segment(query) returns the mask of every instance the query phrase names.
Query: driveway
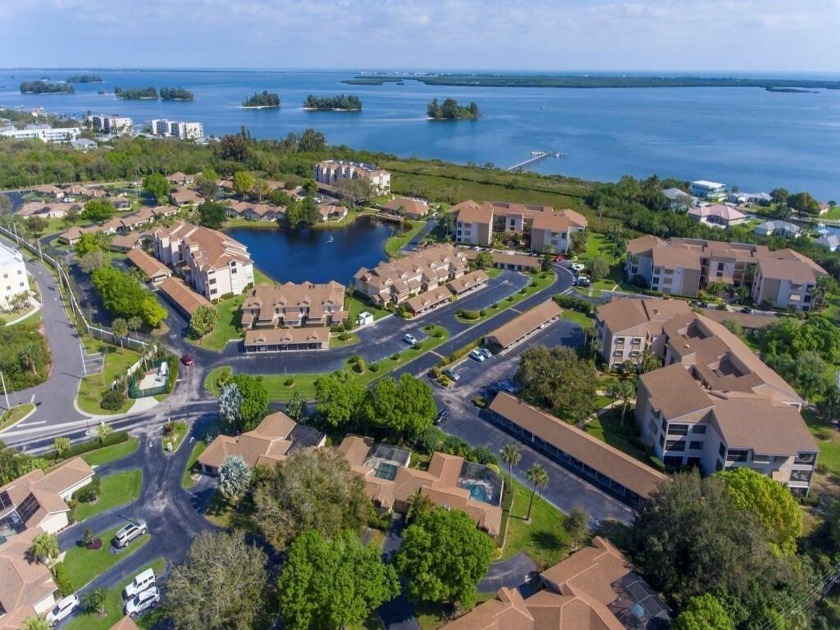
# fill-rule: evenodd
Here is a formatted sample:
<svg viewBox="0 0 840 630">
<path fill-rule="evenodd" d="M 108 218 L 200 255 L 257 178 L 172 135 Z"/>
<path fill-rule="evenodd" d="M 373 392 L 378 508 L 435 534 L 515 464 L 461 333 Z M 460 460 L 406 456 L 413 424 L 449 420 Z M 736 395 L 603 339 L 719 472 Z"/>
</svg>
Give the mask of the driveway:
<svg viewBox="0 0 840 630">
<path fill-rule="evenodd" d="M 398 597 L 382 605 L 378 611 L 383 623 L 388 630 L 420 630 L 420 626 L 415 616 L 412 604 L 404 594 L 400 594 Z M 383 543 L 382 552 L 383 561 L 390 562 L 402 543 L 402 532 L 405 526 L 403 515 L 395 514 L 392 520 Z"/>
<path fill-rule="evenodd" d="M 534 572 L 539 570 L 535 562 L 524 552 L 519 552 L 509 559 L 492 563 L 489 569 L 487 576 L 478 583 L 478 593 L 495 593 L 501 588 L 517 588 L 533 577 Z"/>
</svg>

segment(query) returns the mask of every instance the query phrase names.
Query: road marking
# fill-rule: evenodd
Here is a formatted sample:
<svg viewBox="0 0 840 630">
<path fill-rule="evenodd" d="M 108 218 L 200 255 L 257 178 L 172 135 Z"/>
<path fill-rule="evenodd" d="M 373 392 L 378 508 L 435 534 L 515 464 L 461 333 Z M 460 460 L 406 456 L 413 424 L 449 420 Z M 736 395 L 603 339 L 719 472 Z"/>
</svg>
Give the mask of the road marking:
<svg viewBox="0 0 840 630">
<path fill-rule="evenodd" d="M 21 423 L 16 426 L 20 427 L 25 427 L 37 425 L 42 425 L 48 423 L 46 422 L 48 421 L 45 420 L 41 421 L 36 421 Z"/>
<path fill-rule="evenodd" d="M 521 314 L 523 312 L 514 307 L 510 307 L 508 310 L 516 312 Z"/>
<path fill-rule="evenodd" d="M 34 403 L 35 398 L 35 394 L 32 394 L 30 399 L 30 403 Z"/>
</svg>

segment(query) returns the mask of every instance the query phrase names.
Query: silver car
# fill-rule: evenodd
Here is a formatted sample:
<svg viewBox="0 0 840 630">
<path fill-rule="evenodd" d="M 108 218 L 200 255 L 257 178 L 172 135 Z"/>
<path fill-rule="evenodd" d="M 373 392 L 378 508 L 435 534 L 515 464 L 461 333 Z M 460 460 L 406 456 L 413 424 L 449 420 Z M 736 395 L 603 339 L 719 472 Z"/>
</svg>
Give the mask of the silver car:
<svg viewBox="0 0 840 630">
<path fill-rule="evenodd" d="M 133 598 L 126 602 L 125 607 L 125 614 L 133 618 L 157 605 L 160 601 L 160 591 L 154 586 L 146 590 L 139 593 Z"/>
</svg>

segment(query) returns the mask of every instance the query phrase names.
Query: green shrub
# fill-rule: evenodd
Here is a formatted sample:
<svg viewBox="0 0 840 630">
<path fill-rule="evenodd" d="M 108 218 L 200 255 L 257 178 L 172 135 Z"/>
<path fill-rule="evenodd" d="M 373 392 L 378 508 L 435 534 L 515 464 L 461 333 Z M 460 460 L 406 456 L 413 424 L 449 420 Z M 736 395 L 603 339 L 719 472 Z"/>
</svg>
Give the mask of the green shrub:
<svg viewBox="0 0 840 630">
<path fill-rule="evenodd" d="M 47 457 L 52 460 L 69 459 L 97 449 L 121 443 L 128 440 L 130 435 L 125 431 L 120 431 L 109 434 L 102 442 L 97 437 L 90 441 L 71 446 L 60 458 L 56 452 L 50 453 Z"/>
<path fill-rule="evenodd" d="M 287 387 L 292 387 L 290 386 L 294 385 L 294 378 L 288 377 L 290 378 L 285 379 L 284 384 Z"/>
<path fill-rule="evenodd" d="M 350 339 L 351 337 L 348 333 L 344 332 L 342 332 L 342 333 L 337 336 L 339 337 L 337 337 L 339 341 L 346 341 Z"/>
<path fill-rule="evenodd" d="M 571 295 L 556 295 L 553 299 L 560 307 L 589 315 L 593 313 L 596 307 L 591 303 L 581 298 Z"/>
<path fill-rule="evenodd" d="M 480 311 L 461 309 L 458 313 L 460 317 L 464 319 L 471 320 L 477 320 L 482 316 Z"/>
<path fill-rule="evenodd" d="M 356 357 L 354 364 L 354 368 L 353 368 L 356 372 L 360 374 L 364 372 L 366 368 L 366 362 L 360 357 Z"/>
<path fill-rule="evenodd" d="M 801 504 L 807 506 L 816 506 L 820 504 L 820 497 L 815 491 L 811 490 L 807 496 L 801 499 Z"/>
<path fill-rule="evenodd" d="M 54 576 L 54 580 L 62 597 L 65 597 L 69 595 L 74 591 L 68 575 L 67 569 L 63 562 L 59 562 L 53 567 Z"/>
<path fill-rule="evenodd" d="M 398 361 L 400 358 L 400 353 L 394 353 L 391 358 L 393 359 L 391 360 Z"/>
<path fill-rule="evenodd" d="M 472 398 L 472 402 L 476 407 L 484 409 L 488 406 L 487 400 L 482 396 L 476 396 Z"/>
<path fill-rule="evenodd" d="M 479 311 L 479 315 L 482 317 L 486 316 L 487 312 L 486 309 L 482 309 Z"/>
<path fill-rule="evenodd" d="M 648 461 L 651 466 L 660 472 L 665 472 L 665 465 L 663 461 L 657 457 L 652 455 L 648 455 Z"/>
<path fill-rule="evenodd" d="M 373 363 L 368 366 L 369 370 L 374 373 L 378 372 L 380 369 L 380 365 L 377 363 Z"/>
<path fill-rule="evenodd" d="M 125 402 L 125 395 L 122 391 L 114 390 L 107 390 L 102 396 L 100 406 L 103 409 L 111 411 L 119 411 Z"/>
</svg>

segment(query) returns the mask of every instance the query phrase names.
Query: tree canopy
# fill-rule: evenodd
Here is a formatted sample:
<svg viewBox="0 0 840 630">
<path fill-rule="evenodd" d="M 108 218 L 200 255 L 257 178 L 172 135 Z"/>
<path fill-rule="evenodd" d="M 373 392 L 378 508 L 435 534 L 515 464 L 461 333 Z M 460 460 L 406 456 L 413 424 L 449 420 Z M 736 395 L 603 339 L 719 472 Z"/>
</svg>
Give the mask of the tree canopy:
<svg viewBox="0 0 840 630">
<path fill-rule="evenodd" d="M 414 440 L 425 429 L 432 426 L 437 409 L 433 394 L 428 384 L 405 372 L 397 381 L 391 377 L 380 378 L 367 394 L 362 414 L 369 424 L 384 428 L 396 437 L 410 440 Z"/>
<path fill-rule="evenodd" d="M 111 218 L 114 214 L 116 210 L 113 203 L 107 199 L 93 199 L 85 203 L 81 216 L 83 220 L 101 223 Z"/>
<path fill-rule="evenodd" d="M 290 630 L 306 630 L 310 628 L 344 628 L 362 622 L 379 606 L 397 596 L 400 590 L 396 572 L 392 566 L 383 563 L 378 545 L 363 545 L 355 533 L 345 532 L 332 539 L 327 538 L 317 531 L 307 531 L 291 543 L 278 583 L 280 606 L 284 627 Z"/>
<path fill-rule="evenodd" d="M 734 630 L 734 625 L 725 609 L 718 600 L 711 594 L 707 593 L 690 599 L 688 605 L 679 615 L 671 626 L 671 630 Z"/>
<path fill-rule="evenodd" d="M 550 410 L 554 414 L 568 421 L 580 421 L 587 417 L 594 409 L 596 394 L 596 383 L 594 366 L 590 361 L 580 359 L 572 349 L 563 347 L 549 349 L 540 345 L 530 347 L 522 353 L 519 366 L 515 375 L 515 381 L 523 387 L 521 395 L 527 401 Z"/>
<path fill-rule="evenodd" d="M 151 328 L 157 328 L 168 314 L 153 295 L 143 287 L 135 277 L 114 267 L 107 266 L 96 269 L 91 276 L 93 286 L 108 311 L 115 316 L 125 318 L 139 316 Z"/>
<path fill-rule="evenodd" d="M 354 95 L 346 95 L 342 94 L 334 96 L 329 96 L 319 97 L 309 94 L 303 104 L 303 108 L 315 110 L 337 110 L 358 111 L 362 109 L 362 103 L 358 96 Z"/>
<path fill-rule="evenodd" d="M 143 183 L 143 187 L 145 191 L 154 196 L 157 203 L 161 204 L 166 202 L 171 186 L 166 177 L 159 173 L 153 173 L 144 178 Z"/>
<path fill-rule="evenodd" d="M 495 546 L 487 534 L 477 529 L 475 522 L 464 511 L 436 509 L 419 518 L 404 531 L 403 541 L 395 560 L 396 567 L 407 583 L 408 595 L 416 600 L 469 604 L 474 600 L 478 582 L 485 576 L 495 552 Z"/>
<path fill-rule="evenodd" d="M 199 217 L 199 223 L 203 226 L 215 229 L 221 229 L 224 225 L 227 219 L 227 209 L 225 205 L 214 201 L 206 200 L 199 205 L 197 209 Z"/>
<path fill-rule="evenodd" d="M 360 477 L 352 473 L 346 460 L 337 450 L 326 448 L 295 451 L 287 459 L 270 469 L 264 470 L 253 494 L 255 509 L 253 520 L 268 542 L 278 550 L 283 550 L 296 538 L 304 532 L 314 530 L 326 536 L 345 530 L 358 531 L 366 519 L 371 507 L 370 502 L 363 492 L 363 482 Z"/>
<path fill-rule="evenodd" d="M 477 105 L 473 101 L 467 106 L 460 106 L 456 100 L 452 98 L 446 98 L 442 104 L 439 104 L 436 97 L 427 107 L 427 116 L 434 120 L 459 120 L 463 119 L 472 120 L 477 120 L 481 115 Z"/>
<path fill-rule="evenodd" d="M 173 567 L 167 579 L 167 603 L 170 616 L 178 630 L 217 630 L 225 629 L 248 630 L 256 626 L 254 622 L 265 606 L 268 583 L 265 553 L 256 547 L 246 543 L 241 532 L 230 533 L 216 531 L 201 534 L 192 541 L 186 561 Z"/>
<path fill-rule="evenodd" d="M 226 425 L 226 430 L 231 433 L 240 433 L 249 431 L 256 427 L 268 412 L 269 396 L 261 378 L 252 376 L 248 374 L 240 373 L 232 377 L 222 388 L 219 399 L 220 414 Z"/>
<path fill-rule="evenodd" d="M 326 423 L 333 427 L 339 427 L 347 424 L 357 417 L 360 407 L 366 396 L 366 389 L 355 380 L 347 378 L 345 374 L 340 373 L 320 377 L 315 382 L 317 412 Z"/>
<path fill-rule="evenodd" d="M 201 305 L 192 315 L 189 323 L 190 335 L 195 339 L 201 339 L 206 335 L 213 331 L 220 318 L 219 310 L 214 306 L 210 305 Z"/>
</svg>

